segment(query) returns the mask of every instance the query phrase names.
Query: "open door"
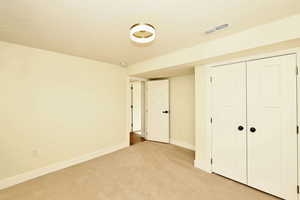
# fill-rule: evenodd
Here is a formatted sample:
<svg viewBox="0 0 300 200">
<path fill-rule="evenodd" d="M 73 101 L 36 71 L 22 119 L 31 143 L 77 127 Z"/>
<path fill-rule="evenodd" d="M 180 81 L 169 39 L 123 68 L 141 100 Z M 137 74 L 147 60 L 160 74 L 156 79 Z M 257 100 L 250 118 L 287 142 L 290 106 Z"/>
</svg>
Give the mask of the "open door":
<svg viewBox="0 0 300 200">
<path fill-rule="evenodd" d="M 147 128 L 147 140 L 155 141 L 160 142 L 169 143 L 169 80 L 156 80 L 154 81 L 148 81 L 147 88 L 147 119 L 148 123 Z"/>
</svg>

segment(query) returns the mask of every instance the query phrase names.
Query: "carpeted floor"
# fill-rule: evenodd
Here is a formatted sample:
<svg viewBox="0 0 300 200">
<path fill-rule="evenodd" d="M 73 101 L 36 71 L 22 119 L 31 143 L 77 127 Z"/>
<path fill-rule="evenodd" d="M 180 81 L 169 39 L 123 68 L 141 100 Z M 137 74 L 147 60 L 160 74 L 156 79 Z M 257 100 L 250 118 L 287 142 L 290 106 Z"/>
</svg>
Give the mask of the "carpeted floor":
<svg viewBox="0 0 300 200">
<path fill-rule="evenodd" d="M 0 191 L 0 200 L 151 200 L 238 200 L 270 200 L 276 198 L 219 176 L 206 173 L 198 169 L 193 168 L 194 152 L 171 145 L 149 142 L 143 142 L 105 156 L 47 175 L 38 178 L 15 186 L 4 190 Z"/>
</svg>

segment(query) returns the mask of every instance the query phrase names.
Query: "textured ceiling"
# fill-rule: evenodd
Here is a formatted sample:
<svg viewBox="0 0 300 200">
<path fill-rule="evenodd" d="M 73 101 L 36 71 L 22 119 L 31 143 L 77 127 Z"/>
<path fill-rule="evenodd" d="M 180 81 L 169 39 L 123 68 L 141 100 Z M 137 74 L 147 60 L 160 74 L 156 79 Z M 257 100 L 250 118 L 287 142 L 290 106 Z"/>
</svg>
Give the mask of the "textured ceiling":
<svg viewBox="0 0 300 200">
<path fill-rule="evenodd" d="M 294 0 L 180 0 L 163 0 L 159 1 L 139 0 L 50 0 L 7 0 L 0 3 L 0 40 L 16 43 L 29 46 L 97 60 L 117 64 L 124 62 L 131 64 L 168 53 L 183 48 L 188 47 L 216 38 L 285 17 L 296 14 L 300 12 L 300 0 Z M 157 29 L 157 39 L 151 44 L 143 46 L 135 44 L 128 39 L 129 26 L 139 22 L 152 23 Z M 228 29 L 209 35 L 204 35 L 205 31 L 213 27 L 225 23 L 231 24 Z"/>
</svg>

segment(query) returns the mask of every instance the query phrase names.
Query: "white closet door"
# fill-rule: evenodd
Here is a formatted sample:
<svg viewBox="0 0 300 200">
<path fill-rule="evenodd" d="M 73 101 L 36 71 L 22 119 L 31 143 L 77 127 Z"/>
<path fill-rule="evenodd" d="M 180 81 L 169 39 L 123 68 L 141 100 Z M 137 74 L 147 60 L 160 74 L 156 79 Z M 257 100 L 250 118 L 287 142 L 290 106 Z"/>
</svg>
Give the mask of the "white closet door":
<svg viewBox="0 0 300 200">
<path fill-rule="evenodd" d="M 232 64 L 213 68 L 213 81 L 212 85 L 213 89 L 213 104 L 212 108 L 213 112 L 213 121 L 212 125 L 213 137 L 212 145 L 213 147 L 212 151 L 213 165 L 213 172 L 243 183 L 247 183 L 246 170 L 246 67 L 245 63 L 240 63 L 236 64 Z"/>
<path fill-rule="evenodd" d="M 297 185 L 297 146 L 296 123 L 296 59 L 295 55 L 283 56 L 247 62 L 247 87 L 248 139 L 248 185 L 257 188 L 261 190 L 286 199 L 297 199 L 296 187 Z"/>
</svg>

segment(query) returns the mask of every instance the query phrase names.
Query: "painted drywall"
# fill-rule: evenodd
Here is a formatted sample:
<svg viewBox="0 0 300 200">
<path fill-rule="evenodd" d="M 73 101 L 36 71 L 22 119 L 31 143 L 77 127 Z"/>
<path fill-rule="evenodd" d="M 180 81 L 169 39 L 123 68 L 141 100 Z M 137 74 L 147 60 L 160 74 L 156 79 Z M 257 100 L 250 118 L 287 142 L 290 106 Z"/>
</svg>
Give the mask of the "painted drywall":
<svg viewBox="0 0 300 200">
<path fill-rule="evenodd" d="M 129 66 L 129 75 L 136 75 L 157 70 L 165 69 L 182 65 L 191 64 L 202 64 L 209 61 L 212 62 L 216 62 L 214 59 L 218 57 L 225 56 L 225 60 L 227 55 L 233 56 L 232 54 L 250 50 L 252 54 L 256 52 L 251 51 L 253 50 L 260 51 L 260 48 L 292 40 L 300 39 L 300 28 L 299 23 L 300 19 L 300 15 L 293 16 L 276 21 L 263 25 L 258 26 L 226 37 L 214 40 L 188 48 L 179 50 L 178 51 L 141 62 Z M 294 42 L 290 42 L 286 47 L 287 48 L 293 47 Z"/>
<path fill-rule="evenodd" d="M 0 42 L 0 123 L 0 180 L 60 162 L 78 157 L 123 143 L 128 141 L 128 132 L 126 132 L 126 96 L 127 78 L 126 69 L 113 65 L 90 60 L 22 46 L 4 42 Z"/>
<path fill-rule="evenodd" d="M 210 163 L 211 157 L 211 147 L 210 126 L 210 111 L 211 105 L 209 100 L 210 94 L 210 72 L 208 67 L 200 66 L 196 66 L 195 69 L 195 162 L 195 166 L 207 172 L 211 172 L 211 167 Z"/>
<path fill-rule="evenodd" d="M 169 78 L 170 90 L 170 142 L 175 144 L 189 148 L 194 149 L 195 138 L 194 123 L 195 119 L 194 114 L 195 109 L 194 102 L 195 98 L 194 89 L 194 74 L 187 75 L 174 77 Z"/>
</svg>

